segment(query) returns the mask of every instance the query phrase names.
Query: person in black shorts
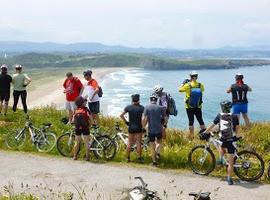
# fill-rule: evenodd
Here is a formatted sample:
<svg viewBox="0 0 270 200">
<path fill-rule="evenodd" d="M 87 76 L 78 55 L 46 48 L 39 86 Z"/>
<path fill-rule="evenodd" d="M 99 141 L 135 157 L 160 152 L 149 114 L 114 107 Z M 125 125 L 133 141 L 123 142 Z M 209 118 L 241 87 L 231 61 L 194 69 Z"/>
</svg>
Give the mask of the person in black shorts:
<svg viewBox="0 0 270 200">
<path fill-rule="evenodd" d="M 232 175 L 233 170 L 234 154 L 236 150 L 235 142 L 238 138 L 237 139 L 237 135 L 239 124 L 239 119 L 237 115 L 231 113 L 232 103 L 229 101 L 224 101 L 220 103 L 220 104 L 222 112 L 218 114 L 211 125 L 207 128 L 203 134 L 207 134 L 213 130 L 216 125 L 219 125 L 219 128 L 221 135 L 220 139 L 222 143 L 220 151 L 220 158 L 221 159 L 217 160 L 217 164 L 225 164 L 223 158 L 226 151 L 229 155 L 228 156 L 229 167 L 228 165 L 227 172 L 228 176 L 227 177 L 228 184 L 231 185 L 233 184 Z"/>
<path fill-rule="evenodd" d="M 146 106 L 145 106 L 142 123 L 143 128 L 145 128 L 148 123 L 148 135 L 150 143 L 151 152 L 152 160 L 152 164 L 153 166 L 157 166 L 157 160 L 160 160 L 160 153 L 162 145 L 162 133 L 163 129 L 166 110 L 163 106 L 157 105 L 158 96 L 156 94 L 152 94 L 150 97 L 150 104 Z"/>
<path fill-rule="evenodd" d="M 74 113 L 73 118 L 73 120 L 72 120 L 75 126 L 75 140 L 73 160 L 77 160 L 78 154 L 79 149 L 81 141 L 81 135 L 83 135 L 84 144 L 85 144 L 86 157 L 86 161 L 89 161 L 90 156 L 89 155 L 89 146 L 88 146 L 90 138 L 89 137 L 90 134 L 89 129 L 90 123 L 91 125 L 93 121 L 92 116 L 89 110 L 86 106 L 87 102 L 87 100 L 80 96 L 79 96 L 75 99 L 75 103 L 77 107 L 77 108 Z"/>
<path fill-rule="evenodd" d="M 132 145 L 136 144 L 138 159 L 139 162 L 143 162 L 141 145 L 142 137 L 142 131 L 143 133 L 141 121 L 142 121 L 142 116 L 144 109 L 144 108 L 140 103 L 140 95 L 138 94 L 133 94 L 131 97 L 132 101 L 131 105 L 126 106 L 123 112 L 120 116 L 123 120 L 128 126 L 128 133 L 129 131 L 127 150 L 127 161 L 130 162 L 130 154 Z M 128 122 L 125 117 L 125 116 L 128 112 L 129 118 Z"/>
<path fill-rule="evenodd" d="M 10 97 L 10 88 L 12 80 L 12 78 L 9 74 L 8 76 L 8 68 L 5 64 L 1 66 L 0 83 L 0 112 L 1 114 L 3 109 L 5 117 L 7 113 L 8 104 Z"/>
</svg>

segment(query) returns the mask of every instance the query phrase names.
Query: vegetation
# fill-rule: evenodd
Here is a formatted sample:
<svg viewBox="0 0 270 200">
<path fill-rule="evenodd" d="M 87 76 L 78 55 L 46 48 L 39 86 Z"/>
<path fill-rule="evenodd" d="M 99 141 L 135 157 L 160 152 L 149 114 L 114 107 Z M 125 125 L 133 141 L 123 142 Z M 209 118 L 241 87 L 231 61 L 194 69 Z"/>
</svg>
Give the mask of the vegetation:
<svg viewBox="0 0 270 200">
<path fill-rule="evenodd" d="M 200 60 L 196 59 L 186 60 L 181 60 L 177 59 L 160 57 L 142 54 L 101 54 L 97 53 L 93 54 L 66 54 L 60 53 L 56 54 L 36 53 L 28 53 L 26 54 L 13 56 L 6 59 L 0 57 L 0 63 L 5 63 L 9 65 L 13 65 L 19 63 L 24 66 L 32 68 L 57 67 L 57 68 L 68 67 L 85 67 L 89 66 L 102 67 L 137 67 L 154 70 L 172 70 L 195 69 L 217 69 L 236 68 L 246 66 L 244 67 L 252 66 L 269 65 L 270 61 L 261 59 L 206 59 Z"/>
<path fill-rule="evenodd" d="M 198 139 L 196 139 L 191 142 L 188 140 L 184 131 L 177 129 L 168 129 L 168 137 L 163 150 L 160 168 L 173 169 L 188 169 L 187 162 L 189 150 L 196 145 L 203 142 Z M 241 133 L 244 139 L 239 145 L 242 148 L 255 150 L 263 157 L 266 162 L 266 168 L 270 159 L 270 122 L 262 122 L 260 123 L 254 123 L 251 128 L 241 127 Z M 60 119 L 66 115 L 65 111 L 57 110 L 52 107 L 46 107 L 44 108 L 34 109 L 29 111 L 29 114 L 35 126 L 41 126 L 45 122 L 51 122 L 53 125 L 51 129 L 59 136 L 70 127 L 61 123 Z M 17 113 L 8 114 L 6 117 L 2 116 L 0 118 L 0 149 L 7 149 L 4 142 L 5 134 L 12 130 L 23 127 L 25 121 L 25 117 L 22 111 L 19 110 Z M 102 117 L 101 120 L 102 131 L 110 134 L 114 134 L 114 126 L 116 121 L 120 119 L 113 117 Z M 114 162 L 126 162 L 125 150 L 123 148 L 112 161 Z M 19 150 L 29 152 L 36 151 L 29 141 Z M 144 152 L 145 162 L 146 165 L 151 163 L 150 155 L 148 155 L 148 152 Z M 225 170 L 224 168 L 215 170 L 214 176 L 224 174 Z M 55 155 L 59 155 L 58 151 L 55 149 L 49 153 Z M 121 127 L 126 131 L 126 126 L 121 123 Z M 131 160 L 136 160 L 135 154 L 133 154 Z M 262 179 L 266 180 L 266 176 Z"/>
</svg>

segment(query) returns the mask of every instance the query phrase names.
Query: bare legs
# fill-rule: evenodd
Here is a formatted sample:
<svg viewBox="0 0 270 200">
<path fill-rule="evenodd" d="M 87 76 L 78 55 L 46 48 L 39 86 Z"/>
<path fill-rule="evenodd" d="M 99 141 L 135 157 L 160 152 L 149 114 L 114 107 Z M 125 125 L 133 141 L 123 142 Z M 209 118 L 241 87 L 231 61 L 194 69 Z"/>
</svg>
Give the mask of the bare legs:
<svg viewBox="0 0 270 200">
<path fill-rule="evenodd" d="M 81 135 L 76 135 L 75 138 L 74 152 L 73 159 L 76 160 L 77 160 L 78 156 L 78 154 L 80 147 L 81 139 Z M 89 139 L 90 139 L 89 135 L 84 135 L 83 138 L 85 146 L 86 158 L 86 159 L 88 162 L 90 157 L 89 154 Z"/>
<path fill-rule="evenodd" d="M 161 153 L 160 152 L 162 147 L 162 140 L 160 139 L 156 139 L 156 141 L 152 142 L 150 142 L 151 154 L 152 159 L 153 163 L 156 163 L 157 161 L 157 155 Z"/>
<path fill-rule="evenodd" d="M 128 139 L 127 152 L 127 156 L 129 162 L 130 160 L 130 156 L 132 144 L 133 146 L 136 142 L 136 151 L 137 149 L 138 158 L 141 158 L 142 154 L 141 142 L 142 140 L 142 133 L 129 133 Z"/>
</svg>

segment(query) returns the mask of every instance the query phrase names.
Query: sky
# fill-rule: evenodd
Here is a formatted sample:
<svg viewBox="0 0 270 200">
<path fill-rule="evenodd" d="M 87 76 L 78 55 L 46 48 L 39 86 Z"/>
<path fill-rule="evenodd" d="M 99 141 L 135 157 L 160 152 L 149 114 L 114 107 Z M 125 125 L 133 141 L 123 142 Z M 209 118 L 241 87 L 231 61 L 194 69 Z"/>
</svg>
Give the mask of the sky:
<svg viewBox="0 0 270 200">
<path fill-rule="evenodd" d="M 123 45 L 133 47 L 151 47 L 185 49 L 218 48 L 226 46 L 257 46 L 270 44 L 270 0 L 18 0 L 0 0 L 0 41 L 6 41 L 15 40 L 22 41 L 45 42 L 71 43 L 82 42 L 97 42 L 109 45 Z"/>
</svg>

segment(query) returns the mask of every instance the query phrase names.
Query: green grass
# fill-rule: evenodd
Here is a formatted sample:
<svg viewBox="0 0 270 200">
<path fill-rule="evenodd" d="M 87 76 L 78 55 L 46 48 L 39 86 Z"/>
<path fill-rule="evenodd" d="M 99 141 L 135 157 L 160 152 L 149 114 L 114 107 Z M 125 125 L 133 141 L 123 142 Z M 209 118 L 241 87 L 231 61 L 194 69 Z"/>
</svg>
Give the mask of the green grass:
<svg viewBox="0 0 270 200">
<path fill-rule="evenodd" d="M 162 160 L 160 164 L 160 168 L 169 169 L 189 169 L 187 164 L 188 154 L 191 149 L 196 145 L 205 143 L 197 139 L 193 140 L 192 142 L 188 140 L 184 131 L 177 129 L 168 129 L 167 134 L 167 139 L 164 145 L 162 156 Z M 267 168 L 270 161 L 270 122 L 262 122 L 260 123 L 254 123 L 251 128 L 241 127 L 241 134 L 244 139 L 240 144 L 240 149 L 252 149 L 257 151 L 264 158 Z M 45 108 L 29 110 L 29 114 L 35 126 L 39 127 L 45 122 L 51 122 L 53 125 L 51 129 L 59 137 L 64 131 L 70 129 L 59 121 L 61 118 L 66 116 L 66 111 L 58 110 L 52 107 L 43 107 Z M 9 112 L 7 117 L 1 116 L 0 119 L 0 149 L 7 149 L 4 142 L 5 135 L 11 130 L 22 127 L 24 126 L 25 118 L 23 113 L 20 109 L 17 113 Z M 113 117 L 101 117 L 101 121 L 102 131 L 111 134 L 115 133 L 114 125 L 116 121 L 121 121 L 117 118 Z M 121 149 L 112 162 L 126 163 L 125 149 Z M 28 138 L 28 141 L 22 148 L 17 150 L 28 152 L 37 152 Z M 225 168 L 214 170 L 213 176 L 225 176 Z M 152 162 L 149 153 L 150 152 L 144 152 L 145 166 Z M 59 155 L 59 154 L 55 147 L 49 154 L 54 155 Z M 122 129 L 127 132 L 126 125 L 121 124 Z M 137 155 L 133 152 L 131 159 L 135 160 Z M 267 180 L 265 175 L 262 180 Z"/>
</svg>

